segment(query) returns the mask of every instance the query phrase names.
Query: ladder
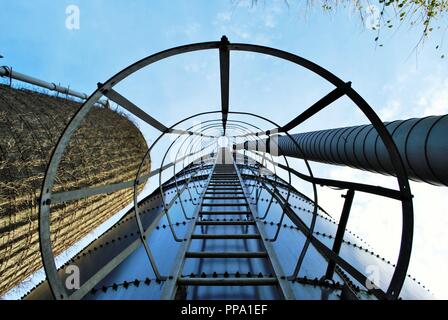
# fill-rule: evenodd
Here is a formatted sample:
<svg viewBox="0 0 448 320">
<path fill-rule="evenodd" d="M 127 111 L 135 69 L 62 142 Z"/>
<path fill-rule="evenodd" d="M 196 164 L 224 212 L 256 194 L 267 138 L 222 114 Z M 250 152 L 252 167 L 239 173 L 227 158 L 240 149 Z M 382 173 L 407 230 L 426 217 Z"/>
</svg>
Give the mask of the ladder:
<svg viewBox="0 0 448 320">
<path fill-rule="evenodd" d="M 286 277 L 274 252 L 272 244 L 265 234 L 262 223 L 256 219 L 254 213 L 256 209 L 251 203 L 235 161 L 231 164 L 222 164 L 216 163 L 202 194 L 202 199 L 195 212 L 194 218 L 186 232 L 186 238 L 177 254 L 172 271 L 163 286 L 161 299 L 175 299 L 179 288 L 188 288 L 194 286 L 274 286 L 280 289 L 281 296 L 285 299 L 295 299 L 292 288 Z M 219 275 L 215 272 L 211 275 L 202 274 L 186 276 L 182 276 L 182 272 L 187 259 L 263 259 L 273 272 L 268 276 L 253 274 L 255 275 L 236 274 L 232 276 L 228 274 Z M 253 251 L 193 251 L 190 246 L 193 240 L 212 241 L 247 240 L 250 239 L 258 240 L 261 250 Z M 210 226 L 220 226 L 223 233 L 208 232 Z M 248 232 L 251 225 L 253 232 Z M 234 233 L 225 232 L 231 229 Z M 238 229 L 242 232 L 234 232 Z M 236 229 L 235 226 L 242 226 Z"/>
</svg>

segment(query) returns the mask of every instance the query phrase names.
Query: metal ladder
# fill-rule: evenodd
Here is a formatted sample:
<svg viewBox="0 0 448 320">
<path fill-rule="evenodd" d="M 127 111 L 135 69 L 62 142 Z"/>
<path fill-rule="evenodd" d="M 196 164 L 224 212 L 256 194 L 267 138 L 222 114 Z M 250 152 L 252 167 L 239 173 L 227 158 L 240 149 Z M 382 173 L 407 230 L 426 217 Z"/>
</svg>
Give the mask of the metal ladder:
<svg viewBox="0 0 448 320">
<path fill-rule="evenodd" d="M 172 272 L 166 281 L 162 290 L 162 299 L 173 299 L 180 296 L 175 294 L 179 288 L 185 288 L 191 286 L 278 286 L 284 299 L 294 299 L 293 291 L 281 267 L 273 250 L 272 243 L 268 240 L 260 221 L 255 218 L 255 209 L 248 199 L 248 195 L 235 162 L 231 164 L 215 164 L 213 171 L 204 189 L 201 202 L 195 214 L 195 218 L 186 232 L 187 236 L 177 255 Z M 199 275 L 182 276 L 182 272 L 186 259 L 214 259 L 212 258 L 233 259 L 245 258 L 250 259 L 266 259 L 273 272 L 270 276 L 257 275 L 251 276 L 238 275 L 232 276 L 228 274 L 220 276 L 215 273 L 209 276 Z M 191 240 L 224 241 L 231 239 L 255 239 L 260 240 L 262 250 L 256 251 L 190 251 Z M 224 227 L 241 226 L 241 233 L 230 234 L 226 232 L 221 234 L 207 232 L 209 226 L 219 226 Z M 254 233 L 247 233 L 248 226 L 254 226 Z M 237 216 L 242 217 L 237 219 L 229 218 L 225 216 Z M 200 235 L 194 231 L 202 227 Z M 232 211 L 232 207 L 244 208 Z M 215 208 L 225 208 L 219 210 Z"/>
</svg>

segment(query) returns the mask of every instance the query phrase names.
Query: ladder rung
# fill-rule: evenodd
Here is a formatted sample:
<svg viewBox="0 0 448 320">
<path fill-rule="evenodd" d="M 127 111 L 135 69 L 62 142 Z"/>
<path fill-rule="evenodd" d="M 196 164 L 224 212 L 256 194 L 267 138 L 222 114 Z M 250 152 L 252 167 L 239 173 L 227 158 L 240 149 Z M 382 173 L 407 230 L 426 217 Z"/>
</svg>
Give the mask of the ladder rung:
<svg viewBox="0 0 448 320">
<path fill-rule="evenodd" d="M 233 185 L 225 184 L 211 184 L 213 185 L 209 185 L 209 189 L 229 189 L 242 188 L 240 184 L 231 184 Z"/>
<path fill-rule="evenodd" d="M 203 208 L 204 207 L 211 206 L 243 206 L 247 207 L 249 205 L 246 203 L 202 203 Z"/>
<path fill-rule="evenodd" d="M 230 178 L 235 179 L 239 177 L 235 174 L 216 174 L 218 175 L 214 175 L 213 174 L 212 179 L 214 178 L 219 179 L 219 178 L 226 179 Z"/>
<path fill-rule="evenodd" d="M 213 180 L 213 178 L 210 182 L 210 184 L 236 184 L 234 185 L 238 184 L 239 186 L 239 181 L 234 179 L 230 180 L 231 179 L 227 180 Z"/>
<path fill-rule="evenodd" d="M 249 215 L 252 213 L 249 211 L 202 211 L 201 210 L 200 215 Z"/>
<path fill-rule="evenodd" d="M 224 176 L 212 176 L 211 180 L 227 180 L 229 179 L 234 180 L 238 180 L 238 176 L 236 175 L 226 175 Z"/>
<path fill-rule="evenodd" d="M 246 221 L 200 221 L 196 222 L 196 225 L 254 225 L 255 223 L 255 221 L 250 221 L 244 220 Z"/>
<path fill-rule="evenodd" d="M 215 197 L 205 197 L 202 199 L 207 200 L 213 200 L 217 199 L 228 200 L 242 200 L 246 199 L 246 198 L 242 196 L 230 197 L 225 197 L 217 196 Z"/>
<path fill-rule="evenodd" d="M 178 284 L 182 285 L 203 286 L 267 286 L 276 285 L 278 282 L 276 278 L 271 277 L 267 278 L 182 278 L 178 279 Z"/>
<path fill-rule="evenodd" d="M 268 257 L 267 252 L 262 251 L 258 252 L 214 252 L 201 251 L 197 252 L 186 252 L 185 257 L 188 258 L 264 258 Z"/>
<path fill-rule="evenodd" d="M 226 189 L 241 188 L 241 185 L 240 184 L 231 186 L 226 185 L 222 184 L 217 184 L 219 185 L 209 185 L 209 188 L 216 189 Z"/>
<path fill-rule="evenodd" d="M 259 239 L 261 238 L 259 234 L 194 234 L 190 237 L 193 239 Z"/>
<path fill-rule="evenodd" d="M 231 195 L 238 194 L 244 194 L 244 192 L 205 192 L 205 194 L 220 194 L 218 195 L 225 194 L 230 194 L 228 195 L 233 194 Z"/>
<path fill-rule="evenodd" d="M 217 176 L 212 176 L 212 179 L 232 179 L 237 180 L 238 178 L 238 176 L 236 175 L 221 175 Z"/>
</svg>

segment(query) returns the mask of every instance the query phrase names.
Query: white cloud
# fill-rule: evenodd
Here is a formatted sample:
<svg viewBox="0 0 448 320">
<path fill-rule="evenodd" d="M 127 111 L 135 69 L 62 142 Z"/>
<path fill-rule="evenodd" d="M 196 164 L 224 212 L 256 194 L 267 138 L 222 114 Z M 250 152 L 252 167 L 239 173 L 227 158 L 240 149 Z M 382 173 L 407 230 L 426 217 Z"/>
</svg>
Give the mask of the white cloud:
<svg viewBox="0 0 448 320">
<path fill-rule="evenodd" d="M 201 27 L 199 23 L 194 22 L 186 25 L 182 30 L 183 34 L 188 37 L 191 38 L 192 38 L 199 34 L 200 29 Z"/>
<path fill-rule="evenodd" d="M 273 28 L 275 27 L 277 23 L 276 21 L 276 17 L 273 16 L 275 15 L 268 13 L 270 14 L 266 14 L 264 18 L 264 24 L 266 27 Z"/>
<path fill-rule="evenodd" d="M 448 77 L 441 79 L 437 77 L 430 77 L 427 82 L 429 82 L 429 86 L 421 93 L 417 103 L 422 109 L 422 116 L 437 115 L 442 115 L 448 113 Z"/>
<path fill-rule="evenodd" d="M 401 101 L 397 99 L 394 98 L 389 101 L 385 107 L 379 110 L 378 114 L 380 118 L 384 121 L 391 121 L 395 120 L 400 117 L 402 117 L 402 112 L 401 114 L 402 108 Z"/>
<path fill-rule="evenodd" d="M 191 63 L 186 63 L 183 67 L 186 72 L 193 73 L 198 73 L 209 70 L 208 69 L 208 64 L 205 62 L 199 62 L 201 63 L 193 62 L 189 62 Z"/>
<path fill-rule="evenodd" d="M 222 33 L 227 35 L 231 40 L 235 41 L 234 38 L 243 40 L 252 39 L 252 42 L 267 45 L 271 43 L 272 35 L 272 29 L 277 27 L 281 15 L 287 7 L 284 1 L 280 0 L 274 1 L 268 5 L 264 5 L 261 3 L 253 6 L 252 1 L 238 1 L 235 6 L 237 7 L 234 14 L 228 11 L 219 12 L 216 16 L 213 23 Z"/>
<path fill-rule="evenodd" d="M 423 70 L 417 71 L 410 67 L 406 72 L 400 73 L 396 78 L 396 80 L 383 86 L 383 90 L 388 96 L 385 106 L 378 112 L 381 118 L 386 121 L 416 117 L 423 117 L 433 115 L 442 115 L 448 113 L 448 76 L 442 70 L 438 70 L 429 76 L 422 76 L 427 73 Z"/>
<path fill-rule="evenodd" d="M 215 23 L 218 23 L 227 22 L 231 20 L 231 13 L 229 12 L 220 12 L 222 13 L 218 13 L 216 18 Z"/>
</svg>

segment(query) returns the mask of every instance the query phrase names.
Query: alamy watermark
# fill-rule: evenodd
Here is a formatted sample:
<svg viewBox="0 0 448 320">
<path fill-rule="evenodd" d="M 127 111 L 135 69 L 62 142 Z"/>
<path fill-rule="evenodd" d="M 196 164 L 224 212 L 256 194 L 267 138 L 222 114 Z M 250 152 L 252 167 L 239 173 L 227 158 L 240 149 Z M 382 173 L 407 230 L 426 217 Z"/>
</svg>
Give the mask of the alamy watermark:
<svg viewBox="0 0 448 320">
<path fill-rule="evenodd" d="M 65 280 L 65 287 L 69 290 L 76 290 L 80 289 L 80 271 L 78 266 L 74 265 L 68 265 L 65 269 L 65 273 L 67 276 Z"/>
<path fill-rule="evenodd" d="M 66 7 L 65 14 L 66 14 L 65 25 L 68 30 L 79 30 L 80 28 L 80 10 L 79 6 L 75 5 L 69 5 Z"/>
</svg>

